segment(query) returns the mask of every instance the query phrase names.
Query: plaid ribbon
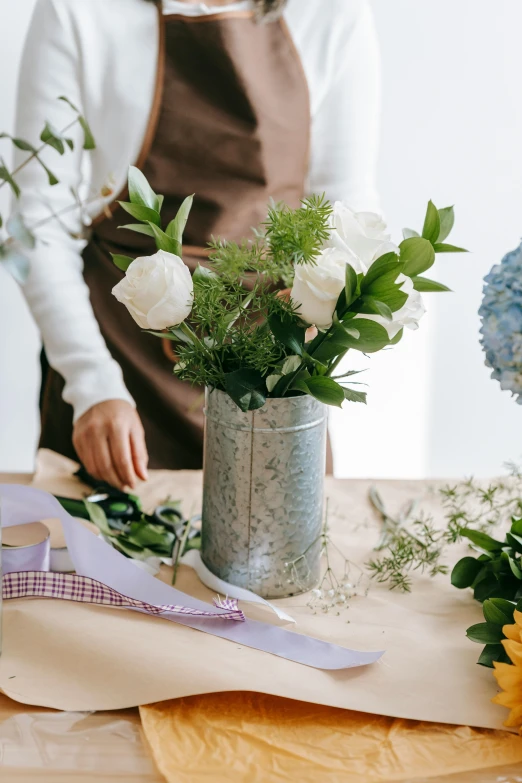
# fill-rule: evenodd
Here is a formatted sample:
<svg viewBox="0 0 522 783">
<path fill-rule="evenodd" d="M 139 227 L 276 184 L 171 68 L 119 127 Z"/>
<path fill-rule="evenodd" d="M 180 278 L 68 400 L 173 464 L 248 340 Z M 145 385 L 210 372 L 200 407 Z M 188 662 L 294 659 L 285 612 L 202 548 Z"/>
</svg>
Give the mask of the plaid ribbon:
<svg viewBox="0 0 522 783">
<path fill-rule="evenodd" d="M 239 608 L 236 598 L 214 599 L 215 605 L 221 612 L 204 611 L 179 605 L 153 605 L 124 595 L 104 584 L 89 577 L 75 574 L 39 571 L 22 571 L 4 574 L 2 580 L 2 594 L 4 600 L 28 597 L 38 597 L 51 598 L 116 607 L 138 609 L 153 615 L 160 615 L 166 613 L 244 622 L 245 616 Z"/>
</svg>

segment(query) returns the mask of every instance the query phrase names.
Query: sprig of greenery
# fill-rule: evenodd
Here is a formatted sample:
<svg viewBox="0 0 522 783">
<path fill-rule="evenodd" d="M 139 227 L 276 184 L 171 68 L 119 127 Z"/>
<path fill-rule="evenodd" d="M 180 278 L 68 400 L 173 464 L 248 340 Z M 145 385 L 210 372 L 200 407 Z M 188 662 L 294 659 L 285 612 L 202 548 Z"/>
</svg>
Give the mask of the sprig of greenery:
<svg viewBox="0 0 522 783">
<path fill-rule="evenodd" d="M 42 159 L 41 154 L 46 148 L 51 147 L 60 155 L 64 155 L 66 151 L 74 149 L 74 141 L 66 134 L 78 123 L 83 131 L 83 149 L 88 150 L 95 149 L 95 141 L 87 122 L 76 106 L 63 96 L 58 99 L 68 104 L 77 116 L 60 131 L 47 122 L 40 136 L 41 145 L 35 146 L 26 140 L 6 133 L 0 133 L 0 139 L 8 139 L 18 149 L 29 153 L 26 159 L 13 170 L 9 170 L 4 160 L 0 156 L 0 187 L 9 186 L 15 198 L 20 199 L 21 189 L 16 180 L 17 175 L 33 160 L 40 165 L 46 174 L 50 187 L 59 184 L 59 180 Z M 60 221 L 61 216 L 71 211 L 84 208 L 87 204 L 82 204 L 73 190 L 73 203 L 56 213 L 51 210 L 49 217 L 41 220 L 32 226 L 27 226 L 21 214 L 14 214 L 6 223 L 7 238 L 0 238 L 0 260 L 18 282 L 23 283 L 27 277 L 29 270 L 29 262 L 25 251 L 34 249 L 36 242 L 36 230 L 47 223 L 56 220 Z M 0 214 L 0 230 L 4 224 Z"/>
<path fill-rule="evenodd" d="M 291 274 L 291 267 L 296 264 L 309 263 L 314 263 L 316 257 L 330 236 L 330 228 L 329 223 L 332 212 L 332 206 L 323 193 L 322 195 L 313 195 L 302 201 L 301 207 L 293 209 L 282 203 L 272 204 L 269 209 L 267 220 L 264 224 L 266 240 L 269 244 L 271 257 L 279 267 Z"/>
</svg>

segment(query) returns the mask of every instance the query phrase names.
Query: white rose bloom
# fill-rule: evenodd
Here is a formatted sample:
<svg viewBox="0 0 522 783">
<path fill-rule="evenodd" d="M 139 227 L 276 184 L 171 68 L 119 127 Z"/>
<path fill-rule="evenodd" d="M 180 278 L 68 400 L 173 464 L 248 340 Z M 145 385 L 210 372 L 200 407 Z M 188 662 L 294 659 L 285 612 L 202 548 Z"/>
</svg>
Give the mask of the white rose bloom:
<svg viewBox="0 0 522 783">
<path fill-rule="evenodd" d="M 307 323 L 322 328 L 327 328 L 331 325 L 334 311 L 339 296 L 345 285 L 346 264 L 352 261 L 353 256 L 334 248 L 326 248 L 315 258 L 315 263 L 297 264 L 295 268 L 295 276 L 291 294 L 292 301 L 298 306 L 297 310 L 302 319 Z"/>
<path fill-rule="evenodd" d="M 112 290 L 113 295 L 126 307 L 137 324 L 144 329 L 161 330 L 165 328 L 178 325 L 186 319 L 191 312 L 193 300 L 193 284 L 189 269 L 180 257 L 160 249 L 155 255 L 135 259 L 129 266 L 124 277 Z"/>
<path fill-rule="evenodd" d="M 401 290 L 409 296 L 406 302 L 398 311 L 393 313 L 393 320 L 389 321 L 380 315 L 374 314 L 357 314 L 354 319 L 361 318 L 372 320 L 382 325 L 386 330 L 390 339 L 394 338 L 402 328 L 408 328 L 414 330 L 418 328 L 418 321 L 426 312 L 422 298 L 420 293 L 414 289 L 412 279 L 401 273 L 397 278 L 396 282 L 401 285 Z"/>
<path fill-rule="evenodd" d="M 397 246 L 390 241 L 390 236 L 386 231 L 386 225 L 379 214 L 370 212 L 361 212 L 357 213 L 351 210 L 345 202 L 337 201 L 333 207 L 333 211 L 330 221 L 331 232 L 330 237 L 325 246 L 338 249 L 353 256 L 357 262 L 348 261 L 357 273 L 366 273 L 373 262 L 378 258 L 388 252 L 398 252 Z"/>
</svg>

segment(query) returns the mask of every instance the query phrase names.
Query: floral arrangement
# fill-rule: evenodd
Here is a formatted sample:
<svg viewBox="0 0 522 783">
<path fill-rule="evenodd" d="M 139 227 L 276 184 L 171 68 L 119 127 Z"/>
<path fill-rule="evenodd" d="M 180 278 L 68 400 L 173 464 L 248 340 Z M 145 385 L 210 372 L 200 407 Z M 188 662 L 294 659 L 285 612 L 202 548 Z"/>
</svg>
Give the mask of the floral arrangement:
<svg viewBox="0 0 522 783">
<path fill-rule="evenodd" d="M 518 248 L 506 254 L 500 265 L 495 265 L 485 278 L 484 295 L 479 312 L 482 322 L 481 332 L 482 336 L 481 343 L 486 354 L 486 365 L 493 369 L 491 377 L 500 382 L 501 389 L 511 391 L 518 403 L 522 405 L 522 243 Z"/>
<path fill-rule="evenodd" d="M 341 406 L 344 400 L 366 402 L 366 394 L 347 385 L 354 372 L 334 373 L 349 349 L 371 354 L 400 342 L 404 328 L 415 329 L 425 310 L 420 292 L 448 290 L 445 286 L 423 276 L 440 252 L 459 252 L 463 249 L 444 243 L 455 221 L 452 207 L 438 210 L 430 200 L 421 235 L 408 229 L 399 247 L 392 243 L 380 216 L 372 213 L 355 213 L 341 201 L 332 206 L 323 196 L 311 196 L 295 210 L 283 204 L 271 204 L 266 221 L 251 239 L 237 243 L 221 239 L 211 241 L 208 267 L 200 265 L 192 277 L 182 260 L 182 237 L 193 199 L 187 197 L 175 219 L 163 229 L 161 221 L 162 198 L 152 190 L 143 174 L 136 168 L 129 169 L 129 201 L 120 205 L 139 222 L 121 227 L 154 237 L 158 252 L 152 256 L 134 259 L 116 254 L 113 261 L 126 275 L 113 289 L 114 296 L 125 305 L 138 325 L 152 334 L 174 341 L 179 359 L 173 371 L 180 379 L 225 391 L 243 411 L 260 409 L 267 399 L 308 394 L 329 405 Z"/>
</svg>

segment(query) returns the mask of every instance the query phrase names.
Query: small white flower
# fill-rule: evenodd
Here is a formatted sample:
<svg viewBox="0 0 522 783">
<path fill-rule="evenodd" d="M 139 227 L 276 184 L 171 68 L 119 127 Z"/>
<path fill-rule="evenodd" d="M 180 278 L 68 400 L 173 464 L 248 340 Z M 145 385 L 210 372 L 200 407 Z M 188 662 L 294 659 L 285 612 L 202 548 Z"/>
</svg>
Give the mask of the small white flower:
<svg viewBox="0 0 522 783">
<path fill-rule="evenodd" d="M 136 258 L 129 266 L 124 277 L 112 290 L 113 295 L 125 306 L 138 325 L 144 329 L 160 330 L 181 324 L 191 312 L 193 300 L 193 284 L 189 269 L 179 256 L 161 250 L 152 256 Z"/>
</svg>

